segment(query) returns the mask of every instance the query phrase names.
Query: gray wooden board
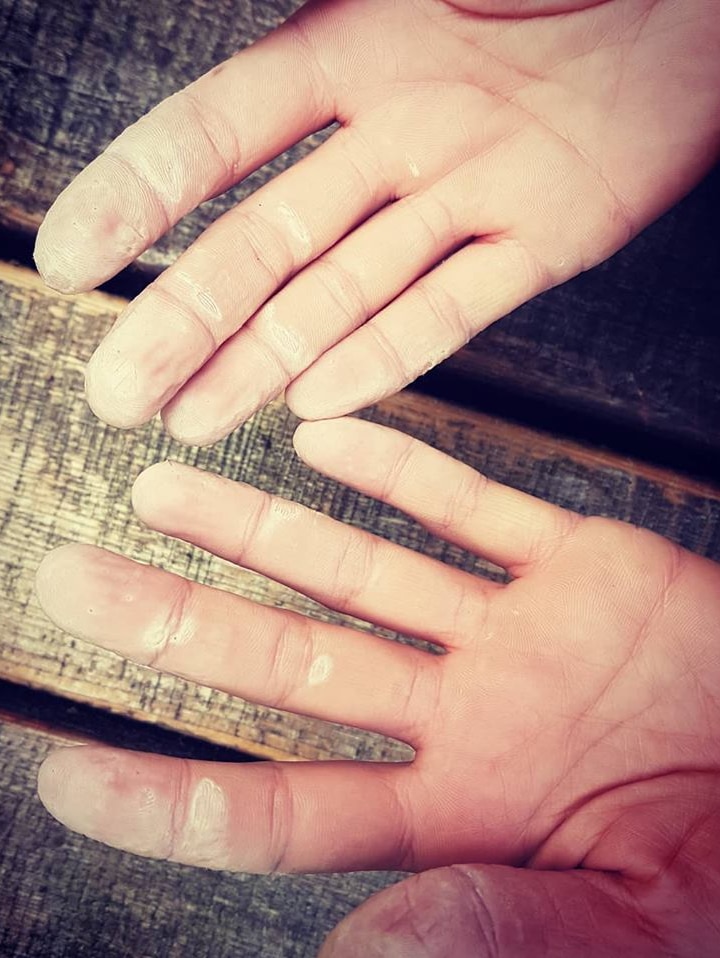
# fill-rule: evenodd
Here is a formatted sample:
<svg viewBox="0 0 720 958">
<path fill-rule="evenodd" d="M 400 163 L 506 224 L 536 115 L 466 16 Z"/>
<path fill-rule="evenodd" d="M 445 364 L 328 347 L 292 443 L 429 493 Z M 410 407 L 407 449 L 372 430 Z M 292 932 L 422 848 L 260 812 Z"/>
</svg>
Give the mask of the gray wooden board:
<svg viewBox="0 0 720 958">
<path fill-rule="evenodd" d="M 569 411 L 581 419 L 601 422 L 604 442 L 619 442 L 619 426 L 632 430 L 624 446 L 641 443 L 661 458 L 673 453 L 668 443 L 684 442 L 697 453 L 693 467 L 712 473 L 714 456 L 720 452 L 720 235 L 716 228 L 720 202 L 720 171 L 715 171 L 697 191 L 606 264 L 540 297 L 480 336 L 445 366 L 468 379 L 477 405 L 487 409 L 496 388 L 515 397 L 514 408 L 520 417 L 543 414 L 545 422 L 561 421 Z M 55 195 L 111 138 L 158 101 L 280 22 L 295 5 L 285 0 L 273 4 L 246 0 L 122 0 L 0 0 L 0 225 L 34 231 Z M 203 205 L 141 258 L 151 274 L 168 264 L 220 213 L 323 140 L 319 134 L 269 165 L 226 195 Z M 675 465 L 680 468 L 691 459 L 678 453 Z"/>
<path fill-rule="evenodd" d="M 38 764 L 59 741 L 53 736 L 0 721 L 0 956 L 12 958 L 184 958 L 312 958 L 331 929 L 365 897 L 403 877 L 398 873 L 368 873 L 316 876 L 257 876 L 210 871 L 136 857 L 107 847 L 66 830 L 46 813 L 35 793 Z"/>
</svg>

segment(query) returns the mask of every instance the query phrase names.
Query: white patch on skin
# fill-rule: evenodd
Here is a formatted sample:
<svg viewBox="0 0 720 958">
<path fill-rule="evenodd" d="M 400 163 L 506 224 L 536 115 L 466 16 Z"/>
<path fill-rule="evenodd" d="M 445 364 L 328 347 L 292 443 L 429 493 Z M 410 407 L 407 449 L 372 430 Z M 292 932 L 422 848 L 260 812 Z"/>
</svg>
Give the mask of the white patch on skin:
<svg viewBox="0 0 720 958">
<path fill-rule="evenodd" d="M 184 615 L 182 619 L 176 626 L 168 638 L 168 620 L 167 616 L 160 617 L 152 622 L 143 633 L 141 640 L 142 647 L 154 658 L 162 648 L 173 648 L 182 647 L 188 644 L 195 634 L 195 625 L 191 615 Z"/>
<path fill-rule="evenodd" d="M 198 283 L 186 272 L 182 270 L 177 270 L 174 275 L 192 290 L 196 302 L 203 312 L 215 322 L 220 323 L 223 319 L 221 311 L 217 303 L 209 290 L 205 287 Z"/>
<path fill-rule="evenodd" d="M 405 158 L 408 169 L 411 175 L 414 179 L 418 179 L 420 176 L 420 171 L 418 165 L 410 155 L 406 154 Z"/>
<path fill-rule="evenodd" d="M 227 844 L 229 820 L 229 803 L 224 790 L 215 782 L 209 778 L 202 778 L 195 787 L 189 805 L 180 841 L 173 857 L 187 863 L 220 868 L 226 867 L 228 863 L 228 851 Z"/>
<path fill-rule="evenodd" d="M 276 319 L 277 309 L 275 301 L 269 301 L 256 314 L 254 322 L 257 329 L 263 336 L 272 341 L 278 353 L 287 356 L 292 359 L 301 358 L 307 353 L 306 344 L 297 333 L 280 322 Z"/>
<path fill-rule="evenodd" d="M 301 251 L 304 255 L 310 255 L 312 251 L 312 244 L 309 232 L 295 210 L 286 203 L 282 201 L 277 208 L 287 228 L 300 247 Z"/>
<path fill-rule="evenodd" d="M 308 673 L 308 686 L 316 686 L 325 683 L 333 671 L 333 662 L 331 656 L 327 654 L 321 654 L 316 657 L 312 663 Z"/>
</svg>

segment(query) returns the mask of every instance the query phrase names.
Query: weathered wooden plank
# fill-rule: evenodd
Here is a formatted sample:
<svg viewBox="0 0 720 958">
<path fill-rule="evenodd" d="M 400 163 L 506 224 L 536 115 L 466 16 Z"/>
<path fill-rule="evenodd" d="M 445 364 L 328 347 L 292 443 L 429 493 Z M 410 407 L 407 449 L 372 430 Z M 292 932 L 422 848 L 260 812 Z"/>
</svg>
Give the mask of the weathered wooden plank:
<svg viewBox="0 0 720 958">
<path fill-rule="evenodd" d="M 339 617 L 296 593 L 177 542 L 166 541 L 139 525 L 129 507 L 130 482 L 145 465 L 166 457 L 178 458 L 290 497 L 382 534 L 393 540 L 471 570 L 488 569 L 472 557 L 427 535 L 405 516 L 310 472 L 292 453 L 291 434 L 296 421 L 281 404 L 274 404 L 223 442 L 207 449 L 181 447 L 167 438 L 157 421 L 132 433 L 110 429 L 93 418 L 82 396 L 82 368 L 98 333 L 111 322 L 124 303 L 99 292 L 71 299 L 50 294 L 31 271 L 0 266 L 0 522 L 0 620 L 3 630 L 0 676 L 256 754 L 269 757 L 407 759 L 407 747 L 361 732 L 259 707 L 217 692 L 135 666 L 60 633 L 43 616 L 33 595 L 34 570 L 50 547 L 75 538 L 96 543 L 263 602 L 290 607 L 328 619 Z M 651 527 L 702 553 L 720 558 L 720 492 L 719 488 L 515 426 L 408 392 L 364 413 L 371 418 L 408 431 L 499 479 L 581 511 L 611 515 Z"/>
<path fill-rule="evenodd" d="M 395 873 L 313 876 L 257 876 L 208 871 L 130 856 L 68 831 L 47 815 L 35 794 L 37 766 L 51 749 L 68 741 L 5 721 L 0 721 L 0 873 L 3 877 L 0 898 L 0 953 L 6 958 L 79 958 L 102 955 L 108 958 L 184 958 L 314 958 L 324 937 L 345 915 L 369 895 L 402 877 Z"/>
<path fill-rule="evenodd" d="M 233 747 L 223 746 L 145 721 L 140 721 L 45 691 L 34 689 L 0 679 L 0 722 L 8 722 L 44 733 L 63 736 L 82 742 L 90 741 L 111 746 L 190 759 L 218 762 L 254 762 L 260 760 Z"/>
<path fill-rule="evenodd" d="M 515 410 L 520 416 L 542 412 L 546 422 L 559 421 L 567 411 L 604 423 L 604 441 L 612 443 L 617 436 L 612 427 L 626 426 L 656 451 L 666 452 L 668 442 L 683 441 L 694 449 L 694 467 L 711 471 L 713 455 L 720 452 L 720 381 L 716 373 L 720 344 L 720 238 L 716 226 L 720 203 L 720 171 L 716 171 L 693 195 L 605 265 L 541 297 L 480 336 L 446 365 L 469 380 L 476 401 L 487 410 L 496 388 L 515 397 Z M 55 194 L 121 130 L 166 95 L 277 24 L 297 5 L 296 0 L 269 3 L 246 0 L 126 0 L 122 3 L 83 0 L 24 0 L 0 5 L 0 225 L 34 231 Z M 217 215 L 323 139 L 316 136 L 224 196 L 206 204 L 183 221 L 141 260 L 151 274 L 169 263 Z"/>
</svg>

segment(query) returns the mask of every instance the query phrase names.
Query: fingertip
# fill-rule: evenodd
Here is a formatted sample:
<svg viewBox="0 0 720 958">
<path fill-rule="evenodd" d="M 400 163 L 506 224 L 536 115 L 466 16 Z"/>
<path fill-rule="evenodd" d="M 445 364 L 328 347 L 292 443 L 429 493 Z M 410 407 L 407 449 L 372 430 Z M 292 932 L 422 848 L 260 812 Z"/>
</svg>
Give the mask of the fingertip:
<svg viewBox="0 0 720 958">
<path fill-rule="evenodd" d="M 165 460 L 153 464 L 141 472 L 134 481 L 131 491 L 131 499 L 133 510 L 144 521 L 148 522 L 157 509 L 158 504 L 171 495 L 179 470 L 183 469 L 182 465 L 171 460 Z"/>
<path fill-rule="evenodd" d="M 36 268 L 46 286 L 58 293 L 68 295 L 83 291 L 76 287 L 75 283 L 60 269 L 57 263 L 48 255 L 44 246 L 36 241 L 33 257 Z"/>
<path fill-rule="evenodd" d="M 382 370 L 367 362 L 363 354 L 356 355 L 350 337 L 323 355 L 288 386 L 286 392 L 286 403 L 293 413 L 301 419 L 310 420 L 339 418 L 371 405 L 400 389 L 405 383 L 393 380 Z"/>
<path fill-rule="evenodd" d="M 137 368 L 131 360 L 118 354 L 113 355 L 113 351 L 103 343 L 98 348 L 90 359 L 85 369 L 85 394 L 87 403 L 96 417 L 109 426 L 125 430 L 135 428 L 145 424 L 153 417 L 155 410 L 148 411 L 143 400 L 139 397 Z"/>
<path fill-rule="evenodd" d="M 298 456 L 310 465 L 329 452 L 335 451 L 340 447 L 344 445 L 347 438 L 352 432 L 353 420 L 345 417 L 338 418 L 304 421 L 297 427 L 293 436 L 293 445 Z"/>
<path fill-rule="evenodd" d="M 72 260 L 68 253 L 67 248 L 53 238 L 54 227 L 56 218 L 51 207 L 39 227 L 33 252 L 33 258 L 38 272 L 46 285 L 57 292 L 64 294 L 71 294 L 83 291 L 82 286 L 74 274 Z"/>
<path fill-rule="evenodd" d="M 309 461 L 313 458 L 313 454 L 319 446 L 322 447 L 323 441 L 323 437 L 328 431 L 322 427 L 326 426 L 327 420 L 320 420 L 318 421 L 303 421 L 297 427 L 293 435 L 292 440 L 295 451 L 299 457 L 305 461 Z"/>
<path fill-rule="evenodd" d="M 184 528 L 192 517 L 197 514 L 204 502 L 211 501 L 217 490 L 217 483 L 225 481 L 215 474 L 172 460 L 165 460 L 149 467 L 138 476 L 133 485 L 131 495 L 133 508 L 138 518 L 152 529 L 170 534 L 177 527 Z"/>
<path fill-rule="evenodd" d="M 37 779 L 37 789 L 40 800 L 48 812 L 55 818 L 65 824 L 63 812 L 67 804 L 67 797 L 71 776 L 71 769 L 75 756 L 70 754 L 75 752 L 83 746 L 74 746 L 57 749 L 49 754 L 39 767 Z"/>
<path fill-rule="evenodd" d="M 170 850 L 168 834 L 170 821 L 169 804 L 166 799 L 167 773 L 164 763 L 156 757 L 95 745 L 83 745 L 62 748 L 50 754 L 38 769 L 37 789 L 40 800 L 48 812 L 63 825 L 73 831 L 137 854 L 166 858 Z"/>
<path fill-rule="evenodd" d="M 223 439 L 242 422 L 227 424 L 218 427 L 209 425 L 207 419 L 191 403 L 180 400 L 169 403 L 161 412 L 161 418 L 165 429 L 171 437 L 182 444 L 202 447 L 210 445 Z"/>
<path fill-rule="evenodd" d="M 317 375 L 314 367 L 310 367 L 287 386 L 285 393 L 285 402 L 291 412 L 299 418 L 306 421 L 328 420 L 336 418 L 353 411 L 357 408 L 351 403 L 338 402 L 337 397 L 346 394 L 346 389 L 340 387 L 336 389 L 326 388 L 321 377 Z"/>
<path fill-rule="evenodd" d="M 43 610 L 55 620 L 59 597 L 66 596 L 72 587 L 79 566 L 89 558 L 94 559 L 103 551 L 97 547 L 79 543 L 67 543 L 56 548 L 44 556 L 36 571 L 34 584 L 36 596 Z"/>
</svg>

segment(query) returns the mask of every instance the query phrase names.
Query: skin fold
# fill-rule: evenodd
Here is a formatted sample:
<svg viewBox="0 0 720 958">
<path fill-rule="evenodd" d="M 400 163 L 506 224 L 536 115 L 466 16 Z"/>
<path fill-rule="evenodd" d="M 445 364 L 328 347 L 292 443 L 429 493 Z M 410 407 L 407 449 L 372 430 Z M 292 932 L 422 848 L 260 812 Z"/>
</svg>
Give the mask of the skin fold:
<svg viewBox="0 0 720 958">
<path fill-rule="evenodd" d="M 315 0 L 275 31 L 165 101 L 119 136 L 57 199 L 40 230 L 36 251 L 37 267 L 53 287 L 68 292 L 88 289 L 115 274 L 201 201 L 222 192 L 305 135 L 337 121 L 339 127 L 324 145 L 221 217 L 124 312 L 87 367 L 87 395 L 94 412 L 111 424 L 131 428 L 161 411 L 169 432 L 184 442 L 209 443 L 225 435 L 285 388 L 288 404 L 303 419 L 339 416 L 395 392 L 518 305 L 608 257 L 694 186 L 717 158 L 720 139 L 720 21 L 715 0 L 465 0 Z"/>
<path fill-rule="evenodd" d="M 261 872 L 399 868 L 419 873 L 369 900 L 331 935 L 321 954 L 328 956 L 572 956 L 577 955 L 700 956 L 717 951 L 720 896 L 720 705 L 720 567 L 652 533 L 616 521 L 576 515 L 486 479 L 468 467 L 398 432 L 359 419 L 302 423 L 295 436 L 296 451 L 311 466 L 409 514 L 432 532 L 507 569 L 508 584 L 490 582 L 247 486 L 174 463 L 152 465 L 134 483 L 133 506 L 147 525 L 289 585 L 334 609 L 434 642 L 446 651 L 439 655 L 252 602 L 87 545 L 67 545 L 47 556 L 38 573 L 37 590 L 44 609 L 61 628 L 132 659 L 273 706 L 391 734 L 415 747 L 415 761 L 402 765 L 345 762 L 213 764 L 91 746 L 60 750 L 47 759 L 39 774 L 40 797 L 53 815 L 76 831 L 131 852 L 209 867 Z"/>
</svg>

